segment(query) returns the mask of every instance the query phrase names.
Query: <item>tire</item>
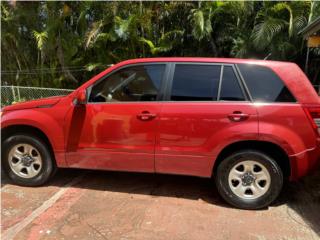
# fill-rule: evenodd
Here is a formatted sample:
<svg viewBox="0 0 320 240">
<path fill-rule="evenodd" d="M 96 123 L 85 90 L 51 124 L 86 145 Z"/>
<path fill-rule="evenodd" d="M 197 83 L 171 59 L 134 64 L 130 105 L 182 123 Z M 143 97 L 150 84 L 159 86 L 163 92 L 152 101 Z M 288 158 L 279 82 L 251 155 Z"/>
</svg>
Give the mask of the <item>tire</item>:
<svg viewBox="0 0 320 240">
<path fill-rule="evenodd" d="M 225 201 L 238 208 L 251 210 L 264 208 L 268 206 L 277 198 L 281 191 L 283 184 L 283 172 L 274 159 L 262 152 L 255 150 L 244 150 L 232 154 L 227 157 L 218 165 L 215 177 L 215 181 L 218 191 Z"/>
<path fill-rule="evenodd" d="M 19 185 L 26 186 L 38 186 L 42 185 L 46 182 L 53 176 L 56 171 L 56 166 L 50 150 L 46 143 L 42 140 L 37 137 L 30 135 L 18 134 L 9 137 L 2 142 L 2 146 L 1 163 L 5 173 L 14 183 Z"/>
</svg>

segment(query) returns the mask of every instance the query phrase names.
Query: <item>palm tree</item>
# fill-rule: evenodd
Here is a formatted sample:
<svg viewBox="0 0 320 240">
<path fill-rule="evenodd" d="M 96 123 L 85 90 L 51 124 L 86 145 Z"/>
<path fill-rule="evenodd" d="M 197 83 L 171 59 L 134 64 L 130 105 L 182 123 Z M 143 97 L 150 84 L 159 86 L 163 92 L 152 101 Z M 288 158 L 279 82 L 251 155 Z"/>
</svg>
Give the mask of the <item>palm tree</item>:
<svg viewBox="0 0 320 240">
<path fill-rule="evenodd" d="M 304 61 L 305 46 L 302 37 L 297 33 L 308 23 L 320 15 L 320 2 L 314 0 L 296 2 L 284 1 L 278 2 L 262 1 L 264 2 L 243 1 L 227 2 L 223 1 L 205 2 L 99 2 L 90 1 L 70 2 L 17 2 L 14 7 L 8 2 L 1 2 L 1 12 L 2 34 L 1 38 L 3 83 L 15 84 L 66 87 L 75 87 L 103 69 L 109 64 L 118 62 L 124 59 L 157 56 L 206 56 L 256 58 L 264 58 L 268 55 L 270 59 L 294 61 L 301 65 Z M 316 65 L 311 67 L 315 84 L 319 82 L 319 69 Z M 319 50 L 313 50 L 312 55 L 320 56 Z"/>
<path fill-rule="evenodd" d="M 306 18 L 309 7 L 307 2 L 300 3 L 294 2 L 279 2 L 277 3 L 265 3 L 262 9 L 258 13 L 256 19 L 256 23 L 252 32 L 251 38 L 256 49 L 265 52 L 270 52 L 273 59 L 292 60 L 302 53 L 303 42 L 301 36 L 298 36 L 299 31 L 306 26 L 307 22 Z"/>
</svg>

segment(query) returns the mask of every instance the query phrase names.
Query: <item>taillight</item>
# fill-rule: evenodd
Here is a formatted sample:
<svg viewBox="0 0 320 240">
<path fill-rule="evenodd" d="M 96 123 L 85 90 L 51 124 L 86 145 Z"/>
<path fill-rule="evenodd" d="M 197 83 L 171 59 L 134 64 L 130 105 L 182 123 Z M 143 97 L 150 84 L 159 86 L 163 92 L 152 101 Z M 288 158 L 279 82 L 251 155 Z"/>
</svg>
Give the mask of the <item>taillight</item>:
<svg viewBox="0 0 320 240">
<path fill-rule="evenodd" d="M 311 106 L 305 106 L 304 109 L 315 131 L 320 135 L 320 105 L 319 107 Z"/>
</svg>

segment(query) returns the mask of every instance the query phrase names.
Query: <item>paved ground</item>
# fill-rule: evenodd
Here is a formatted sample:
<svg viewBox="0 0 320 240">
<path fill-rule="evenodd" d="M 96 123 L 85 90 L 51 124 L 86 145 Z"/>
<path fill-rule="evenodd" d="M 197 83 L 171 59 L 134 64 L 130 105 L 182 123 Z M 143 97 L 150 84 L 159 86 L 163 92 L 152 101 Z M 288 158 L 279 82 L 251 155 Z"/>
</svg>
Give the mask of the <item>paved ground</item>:
<svg viewBox="0 0 320 240">
<path fill-rule="evenodd" d="M 213 184 L 210 180 L 191 177 L 162 175 L 74 170 L 60 170 L 54 179 L 46 186 L 38 188 L 26 188 L 13 185 L 3 176 L 1 194 L 2 192 L 2 239 L 120 239 L 213 239 L 247 239 L 265 240 L 270 239 L 320 239 L 320 171 L 309 177 L 305 178 L 301 182 L 287 184 L 279 200 L 272 206 L 267 209 L 258 211 L 247 211 L 234 209 L 224 203 L 218 195 Z"/>
</svg>

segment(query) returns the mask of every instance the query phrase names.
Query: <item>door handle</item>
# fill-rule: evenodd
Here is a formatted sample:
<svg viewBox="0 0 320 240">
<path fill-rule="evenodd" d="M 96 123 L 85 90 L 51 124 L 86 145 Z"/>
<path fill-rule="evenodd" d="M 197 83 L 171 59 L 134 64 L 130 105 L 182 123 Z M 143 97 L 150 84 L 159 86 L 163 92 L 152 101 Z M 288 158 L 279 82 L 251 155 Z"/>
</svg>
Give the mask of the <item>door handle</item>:
<svg viewBox="0 0 320 240">
<path fill-rule="evenodd" d="M 237 111 L 233 112 L 233 113 L 228 115 L 229 120 L 233 121 L 234 122 L 238 122 L 246 120 L 249 118 L 249 114 L 247 114 Z"/>
<path fill-rule="evenodd" d="M 155 114 L 153 114 L 147 111 L 143 111 L 143 112 L 137 115 L 137 118 L 142 121 L 146 121 L 154 119 L 157 115 Z"/>
</svg>

